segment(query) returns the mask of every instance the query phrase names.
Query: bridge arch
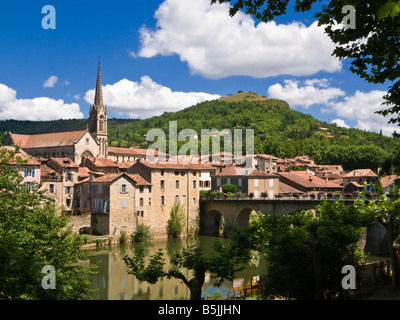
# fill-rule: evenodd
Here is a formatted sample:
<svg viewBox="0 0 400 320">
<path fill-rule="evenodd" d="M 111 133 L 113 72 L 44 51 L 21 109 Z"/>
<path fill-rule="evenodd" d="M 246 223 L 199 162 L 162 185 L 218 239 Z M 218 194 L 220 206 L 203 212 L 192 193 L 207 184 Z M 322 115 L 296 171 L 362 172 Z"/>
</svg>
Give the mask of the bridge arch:
<svg viewBox="0 0 400 320">
<path fill-rule="evenodd" d="M 204 219 L 202 225 L 202 233 L 206 235 L 218 235 L 219 233 L 220 226 L 223 221 L 223 215 L 217 210 L 211 210 L 205 214 Z"/>
<path fill-rule="evenodd" d="M 250 216 L 252 211 L 255 211 L 251 208 L 247 207 L 243 209 L 237 214 L 235 221 L 235 226 L 237 227 L 244 228 L 248 228 L 249 226 Z"/>
</svg>

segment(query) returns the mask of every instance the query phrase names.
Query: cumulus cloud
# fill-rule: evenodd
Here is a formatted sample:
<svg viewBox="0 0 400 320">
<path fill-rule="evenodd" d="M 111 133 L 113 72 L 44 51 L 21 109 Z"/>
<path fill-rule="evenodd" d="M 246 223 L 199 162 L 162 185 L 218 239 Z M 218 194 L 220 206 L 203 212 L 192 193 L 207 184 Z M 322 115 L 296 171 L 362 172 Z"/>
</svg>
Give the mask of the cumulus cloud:
<svg viewBox="0 0 400 320">
<path fill-rule="evenodd" d="M 306 76 L 314 74 L 320 71 L 336 72 L 341 70 L 342 64 L 337 58 L 332 56 L 334 45 L 316 21 L 309 26 L 296 22 L 288 24 L 277 24 L 273 22 L 256 24 L 250 16 L 240 12 L 233 17 L 228 16 L 229 5 L 225 3 L 211 5 L 209 0 L 165 0 L 156 12 L 157 27 L 153 30 L 143 26 L 140 31 L 141 47 L 137 53 L 129 52 L 132 57 L 136 56 L 149 58 L 159 55 L 167 56 L 177 54 L 181 60 L 187 62 L 192 72 L 213 79 L 242 75 L 260 78 L 281 75 Z"/>
<path fill-rule="evenodd" d="M 356 127 L 363 130 L 378 132 L 381 130 L 384 135 L 391 135 L 394 131 L 399 129 L 398 126 L 388 123 L 390 117 L 384 117 L 374 113 L 377 111 L 387 108 L 387 106 L 382 106 L 383 101 L 383 97 L 387 92 L 379 90 L 375 90 L 368 92 L 364 92 L 357 90 L 354 95 L 345 97 L 341 102 L 329 104 L 324 112 L 334 112 L 342 118 L 356 121 L 357 123 Z"/>
<path fill-rule="evenodd" d="M 62 100 L 56 100 L 45 97 L 40 97 L 32 99 L 17 99 L 17 92 L 13 89 L 3 84 L 0 84 L 0 119 L 3 120 L 9 119 L 38 121 L 41 120 L 74 119 L 81 119 L 85 117 L 80 111 L 79 105 L 75 103 L 67 104 Z"/>
<path fill-rule="evenodd" d="M 112 85 L 103 86 L 103 97 L 106 105 L 111 109 L 122 115 L 127 115 L 132 118 L 145 118 L 161 114 L 165 112 L 175 112 L 185 108 L 207 100 L 214 100 L 220 98 L 220 96 L 201 92 L 179 92 L 173 91 L 169 88 L 156 83 L 149 76 L 143 76 L 139 82 L 136 82 L 124 79 Z M 95 90 L 93 89 L 86 92 L 84 99 L 89 103 L 93 103 L 94 100 Z"/>
<path fill-rule="evenodd" d="M 345 122 L 343 119 L 336 119 L 334 120 L 330 123 L 335 124 L 339 127 L 348 128 L 350 128 Z"/>
<path fill-rule="evenodd" d="M 56 76 L 52 76 L 46 80 L 43 85 L 44 88 L 53 88 L 57 82 L 58 81 L 58 77 Z"/>
<path fill-rule="evenodd" d="M 276 98 L 284 100 L 293 108 L 298 107 L 308 108 L 313 105 L 318 104 L 328 104 L 333 100 L 345 95 L 345 92 L 338 88 L 328 87 L 330 82 L 326 79 L 310 79 L 303 82 L 291 80 L 284 80 L 284 87 L 280 84 L 275 84 L 269 87 L 268 93 L 271 98 Z"/>
</svg>

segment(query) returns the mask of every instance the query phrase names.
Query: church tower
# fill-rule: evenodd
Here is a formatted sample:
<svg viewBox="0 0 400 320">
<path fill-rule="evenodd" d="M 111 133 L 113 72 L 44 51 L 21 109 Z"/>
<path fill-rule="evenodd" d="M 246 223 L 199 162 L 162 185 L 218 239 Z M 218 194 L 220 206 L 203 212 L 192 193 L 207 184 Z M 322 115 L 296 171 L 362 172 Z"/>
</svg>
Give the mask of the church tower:
<svg viewBox="0 0 400 320">
<path fill-rule="evenodd" d="M 95 97 L 93 106 L 90 106 L 89 119 L 89 131 L 98 143 L 99 147 L 99 158 L 107 158 L 108 154 L 108 147 L 107 124 L 107 106 L 104 106 L 103 102 L 102 89 L 101 78 L 100 61 L 99 57 L 97 79 Z"/>
</svg>

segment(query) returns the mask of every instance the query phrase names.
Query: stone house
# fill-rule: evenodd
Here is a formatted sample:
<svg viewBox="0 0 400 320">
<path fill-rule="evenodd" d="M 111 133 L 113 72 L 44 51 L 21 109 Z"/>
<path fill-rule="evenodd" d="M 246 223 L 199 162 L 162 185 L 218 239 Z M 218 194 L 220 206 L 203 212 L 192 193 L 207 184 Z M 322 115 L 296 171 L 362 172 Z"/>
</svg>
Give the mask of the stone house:
<svg viewBox="0 0 400 320">
<path fill-rule="evenodd" d="M 378 178 L 377 174 L 376 174 L 370 169 L 357 169 L 343 175 L 343 184 L 345 193 L 361 192 L 364 190 L 367 192 L 373 192 L 373 188 Z"/>
<path fill-rule="evenodd" d="M 253 194 L 255 199 L 260 199 L 265 192 L 269 199 L 273 199 L 279 192 L 279 176 L 275 174 L 270 174 L 257 169 L 248 169 L 234 166 L 230 166 L 217 171 L 212 177 L 212 190 L 221 191 L 224 184 L 232 184 L 238 186 L 238 192 L 247 194 L 248 195 Z"/>
<path fill-rule="evenodd" d="M 84 160 L 83 166 L 88 168 L 89 169 L 94 172 L 114 173 L 118 173 L 119 171 L 118 165 L 113 162 L 112 160 L 105 158 L 93 158 L 89 157 Z"/>
<path fill-rule="evenodd" d="M 91 213 L 91 226 L 92 232 L 113 237 L 120 237 L 121 231 L 125 231 L 127 236 L 133 234 L 137 229 L 137 224 L 142 223 L 149 224 L 149 218 L 151 218 L 151 184 L 140 176 L 136 174 L 118 173 L 113 173 L 95 178 L 88 178 L 76 184 L 75 202 L 80 213 Z"/>
<path fill-rule="evenodd" d="M 57 207 L 61 211 L 61 206 L 63 202 L 63 192 L 64 194 L 63 185 L 63 175 L 57 172 L 53 169 L 49 167 L 46 163 L 41 163 L 41 178 L 42 186 L 41 190 L 45 191 L 46 196 L 53 198 Z"/>
<path fill-rule="evenodd" d="M 62 191 L 60 202 L 60 204 L 63 208 L 62 210 L 71 214 L 73 214 L 74 210 L 74 202 L 73 204 L 74 196 L 74 185 L 78 182 L 79 176 L 79 166 L 69 158 L 50 158 L 46 165 L 52 169 L 57 173 L 61 175 L 62 179 L 61 187 Z"/>
<path fill-rule="evenodd" d="M 394 175 L 391 175 L 380 178 L 380 182 L 381 182 L 384 193 L 384 194 L 388 194 L 389 193 L 391 188 L 392 188 L 397 184 L 395 183 L 400 183 L 400 176 Z"/>
<path fill-rule="evenodd" d="M 151 183 L 152 187 L 151 196 L 151 205 L 152 215 L 146 219 L 143 220 L 145 224 L 150 226 L 153 237 L 165 237 L 167 234 L 167 222 L 170 218 L 171 210 L 175 204 L 180 203 L 185 213 L 186 218 L 185 220 L 186 224 L 184 232 L 186 234 L 196 227 L 196 222 L 198 218 L 199 208 L 199 178 L 200 172 L 212 169 L 212 166 L 201 164 L 185 164 L 157 163 L 153 164 L 146 161 L 137 160 L 137 162 L 128 169 L 128 174 L 138 174 Z"/>
<path fill-rule="evenodd" d="M 288 172 L 279 172 L 280 181 L 290 186 L 299 190 L 304 193 L 311 194 L 327 193 L 331 193 L 338 192 L 343 193 L 343 186 L 339 184 L 321 178 L 313 174 L 306 171 L 292 171 Z"/>
</svg>

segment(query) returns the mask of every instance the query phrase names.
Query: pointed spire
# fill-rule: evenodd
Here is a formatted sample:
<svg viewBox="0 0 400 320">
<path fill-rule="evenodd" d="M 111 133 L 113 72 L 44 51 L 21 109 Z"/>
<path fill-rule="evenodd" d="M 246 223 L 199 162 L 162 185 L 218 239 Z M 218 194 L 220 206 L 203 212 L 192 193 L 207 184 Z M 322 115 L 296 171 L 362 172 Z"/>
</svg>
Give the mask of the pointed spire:
<svg viewBox="0 0 400 320">
<path fill-rule="evenodd" d="M 97 79 L 95 96 L 94 105 L 96 108 L 101 107 L 103 107 L 103 101 L 102 90 L 101 77 L 100 62 L 100 58 L 99 56 L 98 66 L 98 70 Z"/>
</svg>

